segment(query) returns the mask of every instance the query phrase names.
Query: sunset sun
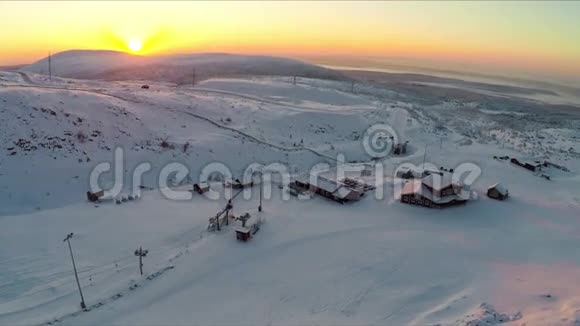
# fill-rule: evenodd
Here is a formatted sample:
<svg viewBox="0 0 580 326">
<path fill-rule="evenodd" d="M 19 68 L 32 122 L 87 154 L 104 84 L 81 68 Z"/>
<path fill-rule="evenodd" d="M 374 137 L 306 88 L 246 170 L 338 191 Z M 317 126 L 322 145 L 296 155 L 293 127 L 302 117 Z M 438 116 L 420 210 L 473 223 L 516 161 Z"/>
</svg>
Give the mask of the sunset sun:
<svg viewBox="0 0 580 326">
<path fill-rule="evenodd" d="M 136 39 L 135 39 L 128 41 L 128 48 L 133 52 L 138 52 L 142 49 L 143 45 L 141 41 Z"/>
</svg>

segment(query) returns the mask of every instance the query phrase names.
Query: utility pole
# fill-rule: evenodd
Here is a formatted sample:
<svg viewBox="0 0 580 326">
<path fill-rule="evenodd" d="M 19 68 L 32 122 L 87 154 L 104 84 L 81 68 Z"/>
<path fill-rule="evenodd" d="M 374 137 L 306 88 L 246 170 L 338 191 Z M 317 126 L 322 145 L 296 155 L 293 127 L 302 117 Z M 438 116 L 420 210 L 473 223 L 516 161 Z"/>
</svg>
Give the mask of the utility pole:
<svg viewBox="0 0 580 326">
<path fill-rule="evenodd" d="M 351 82 L 351 93 L 354 93 L 354 87 L 355 83 L 353 79 Z"/>
<path fill-rule="evenodd" d="M 233 206 L 232 201 L 233 200 L 229 199 L 227 204 L 226 206 L 226 210 L 225 214 L 226 218 L 226 225 L 229 225 L 229 213 L 232 208 L 233 210 Z"/>
<path fill-rule="evenodd" d="M 260 212 L 262 212 L 262 208 L 263 190 L 263 173 L 264 172 L 260 171 L 260 194 L 259 201 L 260 199 L 258 210 Z"/>
<path fill-rule="evenodd" d="M 221 214 L 219 212 L 216 216 L 217 231 L 221 231 L 220 224 L 220 223 L 219 219 Z"/>
<path fill-rule="evenodd" d="M 297 82 L 297 78 L 295 75 L 293 78 L 293 83 L 295 86 Z"/>
<path fill-rule="evenodd" d="M 423 168 L 422 174 L 426 173 L 425 172 L 425 163 L 426 155 L 427 145 L 425 145 L 424 155 L 423 157 L 422 170 Z"/>
<path fill-rule="evenodd" d="M 81 299 L 81 301 L 80 305 L 82 309 L 85 309 L 86 307 L 84 300 L 84 298 L 80 284 L 77 271 L 75 262 L 70 241 L 73 235 L 73 233 L 71 233 L 67 235 L 67 237 L 62 241 L 68 243 L 68 246 L 71 258 L 77 284 Z"/>
<path fill-rule="evenodd" d="M 195 86 L 196 78 L 196 71 L 194 67 L 192 70 L 192 86 Z"/>
<path fill-rule="evenodd" d="M 143 250 L 141 246 L 138 250 L 135 250 L 134 254 L 139 257 L 139 262 L 140 274 L 143 275 L 143 267 L 142 258 L 146 256 L 148 252 L 148 250 Z"/>
<path fill-rule="evenodd" d="M 48 65 L 49 77 L 49 81 L 53 80 L 51 78 L 52 74 L 51 67 L 51 52 L 49 52 L 48 61 Z"/>
<path fill-rule="evenodd" d="M 218 212 L 215 217 L 215 224 L 217 227 L 217 231 L 221 231 L 220 218 L 225 212 L 226 221 L 226 225 L 229 225 L 229 212 L 234 210 L 233 209 L 233 201 L 237 196 L 243 192 L 243 189 L 240 189 L 237 193 L 230 198 L 227 203 L 225 208 Z"/>
</svg>

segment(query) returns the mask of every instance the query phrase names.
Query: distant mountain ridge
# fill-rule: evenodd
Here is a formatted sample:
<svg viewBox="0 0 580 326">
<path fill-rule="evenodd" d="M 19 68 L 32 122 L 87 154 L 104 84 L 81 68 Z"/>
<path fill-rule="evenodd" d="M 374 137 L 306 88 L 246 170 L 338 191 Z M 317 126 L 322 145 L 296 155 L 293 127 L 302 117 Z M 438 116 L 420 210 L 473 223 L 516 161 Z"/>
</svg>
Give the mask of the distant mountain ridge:
<svg viewBox="0 0 580 326">
<path fill-rule="evenodd" d="M 59 77 L 86 79 L 121 80 L 150 80 L 179 83 L 192 83 L 194 71 L 196 81 L 209 78 L 242 75 L 268 75 L 291 76 L 330 79 L 346 79 L 342 73 L 326 68 L 293 59 L 278 57 L 254 55 L 245 55 L 222 53 L 209 53 L 181 54 L 158 56 L 140 56 L 118 51 L 102 50 L 69 50 L 52 55 L 52 74 Z M 48 74 L 48 57 L 20 69 L 24 71 L 42 74 Z"/>
</svg>

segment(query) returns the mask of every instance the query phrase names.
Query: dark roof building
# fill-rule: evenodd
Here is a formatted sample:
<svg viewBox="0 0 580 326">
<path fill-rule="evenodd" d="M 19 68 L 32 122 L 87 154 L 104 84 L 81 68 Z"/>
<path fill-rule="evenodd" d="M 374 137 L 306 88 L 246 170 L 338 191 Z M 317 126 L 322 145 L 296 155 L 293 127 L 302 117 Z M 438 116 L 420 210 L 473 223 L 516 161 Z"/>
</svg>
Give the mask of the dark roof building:
<svg viewBox="0 0 580 326">
<path fill-rule="evenodd" d="M 509 192 L 505 187 L 498 183 L 496 183 L 488 188 L 487 192 L 487 196 L 494 199 L 500 200 L 504 200 L 508 198 L 509 194 Z"/>
<path fill-rule="evenodd" d="M 302 187 L 325 197 L 336 201 L 342 203 L 359 200 L 364 195 L 364 191 L 358 189 L 354 189 L 341 182 L 332 180 L 321 176 L 314 176 L 313 181 L 311 181 L 311 175 L 307 174 L 296 179 L 295 182 L 298 186 Z"/>
<path fill-rule="evenodd" d="M 469 198 L 469 191 L 465 190 L 463 185 L 452 182 L 451 176 L 447 174 L 441 176 L 437 174 L 431 174 L 422 179 L 418 179 L 407 181 L 404 185 L 400 195 L 401 202 L 429 207 L 438 208 L 465 203 Z"/>
</svg>

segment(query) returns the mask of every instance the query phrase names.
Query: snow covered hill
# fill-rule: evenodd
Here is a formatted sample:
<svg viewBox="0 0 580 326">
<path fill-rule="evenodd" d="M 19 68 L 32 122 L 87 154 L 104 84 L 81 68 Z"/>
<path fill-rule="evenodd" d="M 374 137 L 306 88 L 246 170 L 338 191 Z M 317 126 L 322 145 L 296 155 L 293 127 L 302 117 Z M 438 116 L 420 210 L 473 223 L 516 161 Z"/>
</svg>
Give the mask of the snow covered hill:
<svg viewBox="0 0 580 326">
<path fill-rule="evenodd" d="M 470 103 L 421 104 L 398 93 L 367 84 L 358 84 L 353 94 L 350 82 L 309 78 L 270 77 L 218 78 L 202 81 L 194 87 L 165 82 L 147 82 L 149 89 L 141 88 L 143 82 L 83 80 L 56 78 L 22 72 L 0 72 L 0 279 L 0 324 L 102 325 L 214 324 L 293 325 L 578 325 L 580 321 L 580 251 L 580 179 L 579 134 L 572 112 L 564 120 L 540 111 L 527 114 L 507 107 L 505 113 Z M 342 205 L 317 195 L 308 200 L 283 198 L 287 190 L 274 185 L 272 198 L 263 201 L 264 212 L 258 213 L 258 193 L 233 199 L 235 216 L 248 212 L 265 220 L 259 232 L 247 244 L 236 241 L 232 224 L 217 232 L 207 232 L 208 220 L 226 206 L 226 199 L 211 200 L 199 195 L 184 201 L 169 200 L 159 188 L 159 172 L 168 163 L 180 162 L 189 168 L 191 178 L 173 189 L 187 190 L 209 163 L 226 165 L 237 178 L 250 163 L 282 163 L 296 177 L 320 162 L 333 164 L 340 153 L 349 162 L 380 163 L 385 167 L 377 185 L 385 196 L 377 200 L 371 192 L 358 202 Z M 436 210 L 399 203 L 394 172 L 403 162 L 420 166 L 424 160 L 438 168 L 474 164 L 483 171 L 471 188 L 477 198 L 462 206 Z M 90 204 L 86 199 L 91 170 L 101 162 L 113 162 L 117 147 L 124 149 L 124 193 L 128 194 L 133 167 L 148 161 L 152 169 L 144 175 L 141 198 L 117 204 L 111 201 Z M 366 129 L 378 123 L 391 125 L 410 148 L 406 154 L 373 161 L 362 144 Z M 497 157 L 505 155 L 528 161 L 543 159 L 569 168 L 569 172 L 546 167 L 551 180 Z M 64 237 L 70 232 L 81 284 L 89 311 L 79 312 L 79 298 Z M 485 197 L 487 187 L 497 181 L 509 188 L 510 198 L 502 202 Z M 141 277 L 134 251 L 140 247 L 149 250 Z M 112 171 L 101 176 L 104 189 L 112 185 L 114 178 Z M 211 186 L 217 191 L 224 190 L 218 181 Z"/>
<path fill-rule="evenodd" d="M 52 63 L 52 72 L 54 76 L 73 78 L 115 80 L 141 80 L 164 81 L 177 83 L 190 84 L 195 73 L 196 82 L 213 77 L 248 75 L 270 75 L 293 76 L 317 78 L 345 79 L 341 73 L 328 69 L 296 60 L 278 57 L 260 56 L 214 53 L 188 54 L 157 56 L 139 56 L 117 51 L 77 50 L 72 50 L 55 54 L 51 57 Z M 48 74 L 48 57 L 20 69 L 29 72 L 43 74 Z"/>
</svg>

